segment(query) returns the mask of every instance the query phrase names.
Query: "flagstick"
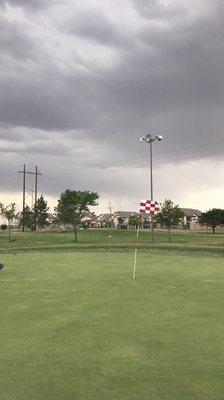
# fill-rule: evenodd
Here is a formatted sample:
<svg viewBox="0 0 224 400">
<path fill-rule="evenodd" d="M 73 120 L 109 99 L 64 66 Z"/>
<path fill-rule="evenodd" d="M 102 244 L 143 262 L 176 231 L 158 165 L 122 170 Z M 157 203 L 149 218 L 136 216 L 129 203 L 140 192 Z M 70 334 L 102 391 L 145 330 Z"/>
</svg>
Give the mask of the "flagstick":
<svg viewBox="0 0 224 400">
<path fill-rule="evenodd" d="M 136 268 L 137 258 L 137 254 L 138 250 L 136 246 L 135 251 L 134 260 L 133 275 L 133 279 L 135 279 L 136 273 Z M 137 232 L 137 238 L 138 240 L 139 232 L 139 227 L 138 225 Z"/>
</svg>

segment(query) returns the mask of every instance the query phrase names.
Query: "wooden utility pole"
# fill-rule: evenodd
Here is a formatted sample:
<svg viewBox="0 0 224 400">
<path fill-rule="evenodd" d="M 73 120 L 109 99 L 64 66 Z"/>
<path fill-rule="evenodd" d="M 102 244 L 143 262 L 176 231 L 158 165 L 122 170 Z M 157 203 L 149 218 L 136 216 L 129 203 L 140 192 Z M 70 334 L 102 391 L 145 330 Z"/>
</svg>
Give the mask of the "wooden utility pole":
<svg viewBox="0 0 224 400">
<path fill-rule="evenodd" d="M 24 163 L 23 170 L 23 217 L 22 230 L 24 233 L 25 223 L 25 182 L 26 172 L 25 165 Z"/>
<path fill-rule="evenodd" d="M 25 225 L 25 191 L 26 187 L 25 184 L 26 174 L 35 175 L 35 226 L 35 231 L 36 229 L 37 222 L 36 219 L 37 215 L 36 211 L 37 197 L 37 177 L 38 175 L 42 175 L 39 171 L 38 173 L 37 165 L 35 168 L 35 172 L 27 171 L 26 170 L 25 163 L 22 171 L 19 170 L 18 173 L 22 173 L 23 175 L 23 215 L 22 226 L 22 230 L 24 233 Z"/>
<path fill-rule="evenodd" d="M 25 223 L 25 189 L 26 185 L 25 184 L 26 172 L 27 174 L 25 165 L 24 163 L 23 169 L 22 171 L 18 171 L 18 172 L 23 174 L 23 208 L 22 215 L 23 213 L 22 226 L 22 230 L 24 233 Z"/>
<path fill-rule="evenodd" d="M 35 224 L 34 228 L 36 231 L 37 225 L 37 208 L 36 210 L 37 202 L 37 179 L 38 175 L 43 175 L 40 173 L 38 173 L 37 167 L 36 165 L 35 172 L 35 211 L 34 224 Z"/>
</svg>

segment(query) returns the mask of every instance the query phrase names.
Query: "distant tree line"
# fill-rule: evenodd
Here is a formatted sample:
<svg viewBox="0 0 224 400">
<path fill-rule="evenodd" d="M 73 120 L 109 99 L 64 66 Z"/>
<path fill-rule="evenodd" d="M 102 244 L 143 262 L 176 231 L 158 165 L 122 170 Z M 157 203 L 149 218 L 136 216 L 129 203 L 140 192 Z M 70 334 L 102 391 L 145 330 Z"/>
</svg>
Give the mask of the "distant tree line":
<svg viewBox="0 0 224 400">
<path fill-rule="evenodd" d="M 184 216 L 184 213 L 179 206 L 174 204 L 170 199 L 165 199 L 164 203 L 161 206 L 160 212 L 155 216 L 155 222 L 159 222 L 162 227 L 167 228 L 168 232 L 169 241 L 171 241 L 171 228 L 178 227 L 181 221 Z M 224 209 L 214 208 L 201 214 L 198 221 L 201 226 L 205 226 L 212 229 L 212 232 L 215 233 L 215 231 L 218 226 L 223 227 L 224 225 Z M 132 216 L 129 220 L 129 226 L 136 228 L 141 225 L 141 218 L 138 216 Z"/>
<path fill-rule="evenodd" d="M 56 208 L 55 206 L 56 218 L 56 222 L 72 225 L 74 232 L 74 238 L 76 242 L 78 239 L 78 229 L 81 225 L 81 219 L 84 214 L 90 212 L 90 208 L 89 207 L 98 205 L 99 194 L 95 192 L 85 191 L 79 191 L 68 189 L 61 194 Z M 49 207 L 42 193 L 33 207 L 26 206 L 20 217 L 20 224 L 33 231 L 36 227 L 41 228 L 48 226 L 48 213 Z M 164 203 L 161 206 L 160 212 L 155 216 L 154 221 L 159 223 L 162 227 L 167 228 L 168 232 L 169 241 L 171 241 L 171 228 L 178 227 L 184 215 L 183 211 L 169 199 L 165 199 Z M 215 233 L 217 226 L 224 226 L 224 210 L 221 209 L 214 208 L 201 214 L 199 218 L 199 222 L 201 226 L 205 226 L 211 228 L 213 233 Z M 9 241 L 11 241 L 11 228 L 13 220 L 16 217 L 15 202 L 5 206 L 0 202 L 0 215 L 6 219 L 7 225 L 3 223 L 0 227 L 3 231 L 8 228 Z M 140 215 L 134 215 L 129 218 L 128 224 L 130 228 L 136 229 L 142 225 L 142 219 Z M 119 224 L 122 225 L 124 220 L 121 216 L 118 219 Z"/>
<path fill-rule="evenodd" d="M 174 204 L 171 200 L 165 200 L 161 207 L 161 210 L 156 217 L 156 221 L 168 228 L 169 234 L 169 241 L 171 241 L 171 235 L 170 237 L 171 227 L 178 226 L 180 222 L 184 215 L 183 211 L 178 207 L 180 206 Z M 214 208 L 210 210 L 202 213 L 198 220 L 199 224 L 206 227 L 211 228 L 213 233 L 215 233 L 215 230 L 218 226 L 223 227 L 224 225 L 224 209 Z"/>
<path fill-rule="evenodd" d="M 41 194 L 39 198 L 37 200 L 36 204 L 31 208 L 27 205 L 22 213 L 20 217 L 20 225 L 25 227 L 31 230 L 32 231 L 37 229 L 35 228 L 43 228 L 47 226 L 48 224 L 48 212 L 49 208 L 47 204 L 47 202 L 44 198 L 43 194 Z"/>
<path fill-rule="evenodd" d="M 201 215 L 199 218 L 199 222 L 201 226 L 205 226 L 211 228 L 214 234 L 217 227 L 219 226 L 223 227 L 224 225 L 224 209 L 223 209 L 214 208 L 210 210 L 201 214 Z"/>
<path fill-rule="evenodd" d="M 74 230 L 75 241 L 78 240 L 77 232 L 79 227 L 81 224 L 81 218 L 85 213 L 90 212 L 89 206 L 96 206 L 99 196 L 96 192 L 84 191 L 77 191 L 68 189 L 60 195 L 57 206 L 55 209 L 57 216 L 56 221 L 72 225 Z M 32 231 L 36 229 L 36 227 L 43 228 L 48 225 L 48 212 L 49 208 L 42 194 L 37 200 L 36 204 L 31 209 L 27 204 L 20 217 L 20 225 L 23 226 Z M 13 220 L 16 218 L 15 203 L 12 203 L 6 206 L 0 203 L 0 215 L 7 220 L 7 225 L 3 223 L 0 227 L 4 232 L 8 227 L 9 237 L 9 241 L 11 241 L 11 228 Z"/>
<path fill-rule="evenodd" d="M 74 230 L 75 241 L 77 241 L 77 232 L 79 227 L 81 223 L 81 218 L 83 214 L 90 211 L 88 206 L 93 206 L 97 205 L 97 201 L 99 197 L 98 193 L 86 191 L 78 191 L 67 189 L 65 192 L 61 193 L 58 203 L 57 207 L 55 209 L 57 215 L 56 222 L 72 225 Z M 20 221 L 21 225 L 23 222 L 25 227 L 33 231 L 37 225 L 38 228 L 43 228 L 49 225 L 48 218 L 48 212 L 49 208 L 45 200 L 42 194 L 32 209 L 27 205 L 25 209 L 21 216 Z"/>
</svg>

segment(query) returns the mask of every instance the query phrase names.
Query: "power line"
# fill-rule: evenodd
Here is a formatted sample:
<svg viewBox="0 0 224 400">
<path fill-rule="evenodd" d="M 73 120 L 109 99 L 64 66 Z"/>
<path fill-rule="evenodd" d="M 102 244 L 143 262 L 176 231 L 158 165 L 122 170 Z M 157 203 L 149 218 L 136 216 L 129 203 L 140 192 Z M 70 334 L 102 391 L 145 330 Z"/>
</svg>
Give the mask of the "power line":
<svg viewBox="0 0 224 400">
<path fill-rule="evenodd" d="M 97 165 L 93 167 L 83 168 L 85 167 L 77 167 L 64 170 L 56 171 L 52 174 L 50 172 L 50 178 L 48 175 L 48 181 L 58 180 L 58 174 L 61 173 L 65 174 L 76 170 L 76 177 L 84 175 L 88 175 L 93 173 L 100 174 L 105 173 L 105 169 L 109 172 L 114 172 L 114 169 L 121 167 L 125 167 L 129 164 L 133 165 L 133 167 L 142 167 L 143 165 L 142 161 L 144 161 L 144 165 L 146 165 L 145 157 L 140 157 L 133 159 L 126 159 L 116 163 L 114 162 L 110 162 L 103 165 Z M 201 146 L 199 153 L 199 149 L 192 146 L 187 146 L 187 147 L 180 149 L 158 153 L 157 159 L 155 161 L 155 165 L 160 165 L 165 163 L 169 163 L 187 160 L 192 161 L 199 155 L 202 157 L 206 157 L 214 155 L 223 153 L 224 149 L 220 149 L 216 151 L 201 151 Z M 224 143 L 223 139 L 222 140 L 206 143 L 202 146 L 207 147 L 219 143 Z M 196 150 L 190 153 L 191 157 L 189 159 L 189 154 L 183 154 L 192 148 Z M 35 203 L 36 205 L 37 192 L 35 190 Z M 55 178 L 51 176 L 56 174 Z M 21 173 L 24 171 L 18 171 Z M 35 172 L 31 173 L 35 175 Z M 108 171 L 110 168 L 112 170 Z M 172 158 L 172 154 L 174 155 Z"/>
<path fill-rule="evenodd" d="M 223 152 L 223 149 L 216 152 L 210 152 L 205 153 L 201 151 L 202 147 L 210 146 L 215 144 L 222 143 L 224 144 L 224 140 L 216 141 L 210 142 L 200 146 L 200 150 L 198 146 L 188 146 L 184 148 L 158 153 L 157 154 L 156 164 L 161 164 L 163 160 L 169 162 L 181 160 L 186 160 L 185 154 L 180 154 L 187 151 L 191 149 L 195 149 L 196 150 L 190 153 L 194 155 L 200 154 L 202 156 L 218 154 Z M 93 172 L 93 170 L 97 170 L 99 173 L 101 168 L 103 169 L 113 167 L 125 166 L 129 163 L 132 164 L 138 162 L 145 161 L 145 157 L 139 157 L 137 158 L 125 159 L 115 164 L 115 161 L 104 164 L 103 166 L 99 164 L 92 167 L 90 172 Z M 50 172 L 51 176 L 53 175 L 57 175 L 61 173 L 63 174 L 69 172 L 76 171 L 76 175 L 80 175 L 79 171 L 80 172 L 87 173 L 86 168 L 80 167 L 74 167 L 76 168 L 71 168 L 63 170 L 53 171 L 53 173 Z M 180 157 L 173 159 L 172 154 L 176 155 L 177 153 Z"/>
<path fill-rule="evenodd" d="M 109 173 L 114 173 L 114 169 L 115 170 L 122 167 L 124 168 L 126 167 L 130 168 L 129 164 L 128 166 L 128 161 L 136 168 L 140 168 L 147 165 L 145 158 L 144 159 L 144 163 L 133 164 L 132 160 L 129 159 L 125 164 L 121 163 L 117 163 L 116 165 L 111 166 L 105 165 L 104 168 L 98 166 L 89 168 L 85 168 L 81 167 L 76 172 L 75 176 L 77 177 L 85 175 L 85 176 L 91 174 L 96 173 L 94 174 L 100 175 L 106 172 Z M 158 165 L 162 165 L 166 163 L 178 162 L 186 160 L 187 161 L 192 162 L 190 161 L 195 161 L 196 159 L 197 154 L 193 154 L 191 155 L 195 156 L 190 159 L 189 160 L 189 155 L 187 155 L 179 157 L 178 156 L 174 158 L 161 158 L 157 160 L 155 160 L 155 164 Z M 222 150 L 215 152 L 211 153 L 211 152 L 201 154 L 204 156 L 211 156 L 215 154 L 219 154 L 223 153 L 223 150 Z M 58 181 L 58 176 L 56 177 L 47 177 L 48 181 Z M 71 169 L 63 172 L 66 174 L 66 172 L 74 171 L 74 169 Z"/>
</svg>

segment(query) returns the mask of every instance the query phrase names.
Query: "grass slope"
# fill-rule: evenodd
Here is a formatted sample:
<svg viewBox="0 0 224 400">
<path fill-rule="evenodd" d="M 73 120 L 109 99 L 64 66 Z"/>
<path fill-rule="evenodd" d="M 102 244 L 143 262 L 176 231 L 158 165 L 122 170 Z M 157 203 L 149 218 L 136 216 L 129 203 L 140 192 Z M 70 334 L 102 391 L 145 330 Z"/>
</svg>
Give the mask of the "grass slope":
<svg viewBox="0 0 224 400">
<path fill-rule="evenodd" d="M 223 355 L 224 351 L 223 290 L 224 270 L 222 257 L 184 255 L 173 253 L 161 254 L 139 251 L 136 281 L 131 280 L 133 260 L 133 253 L 118 253 L 80 252 L 56 253 L 21 253 L 16 256 L 4 255 L 4 261 L 7 266 L 0 274 L 0 304 L 1 326 L 0 357 L 0 398 L 4 400 L 102 400 L 193 400 L 219 400 L 223 398 L 224 384 Z"/>
<path fill-rule="evenodd" d="M 8 243 L 6 234 L 0 233 L 0 248 L 11 249 L 18 251 L 32 251 L 36 250 L 40 251 L 53 250 L 53 251 L 60 250 L 70 251 L 81 250 L 96 250 L 123 251 L 132 250 L 136 243 L 136 231 L 128 230 L 94 230 L 79 231 L 79 240 L 76 244 L 74 241 L 74 236 L 72 232 L 20 232 L 13 232 L 13 242 Z M 172 235 L 172 242 L 168 244 L 168 239 L 167 232 L 155 232 L 155 243 L 151 243 L 151 233 L 148 231 L 140 231 L 138 243 L 137 244 L 140 249 L 164 251 L 170 250 L 186 252 L 197 252 L 218 253 L 224 255 L 224 234 L 215 234 L 191 232 L 182 232 L 178 233 L 174 232 Z"/>
</svg>

